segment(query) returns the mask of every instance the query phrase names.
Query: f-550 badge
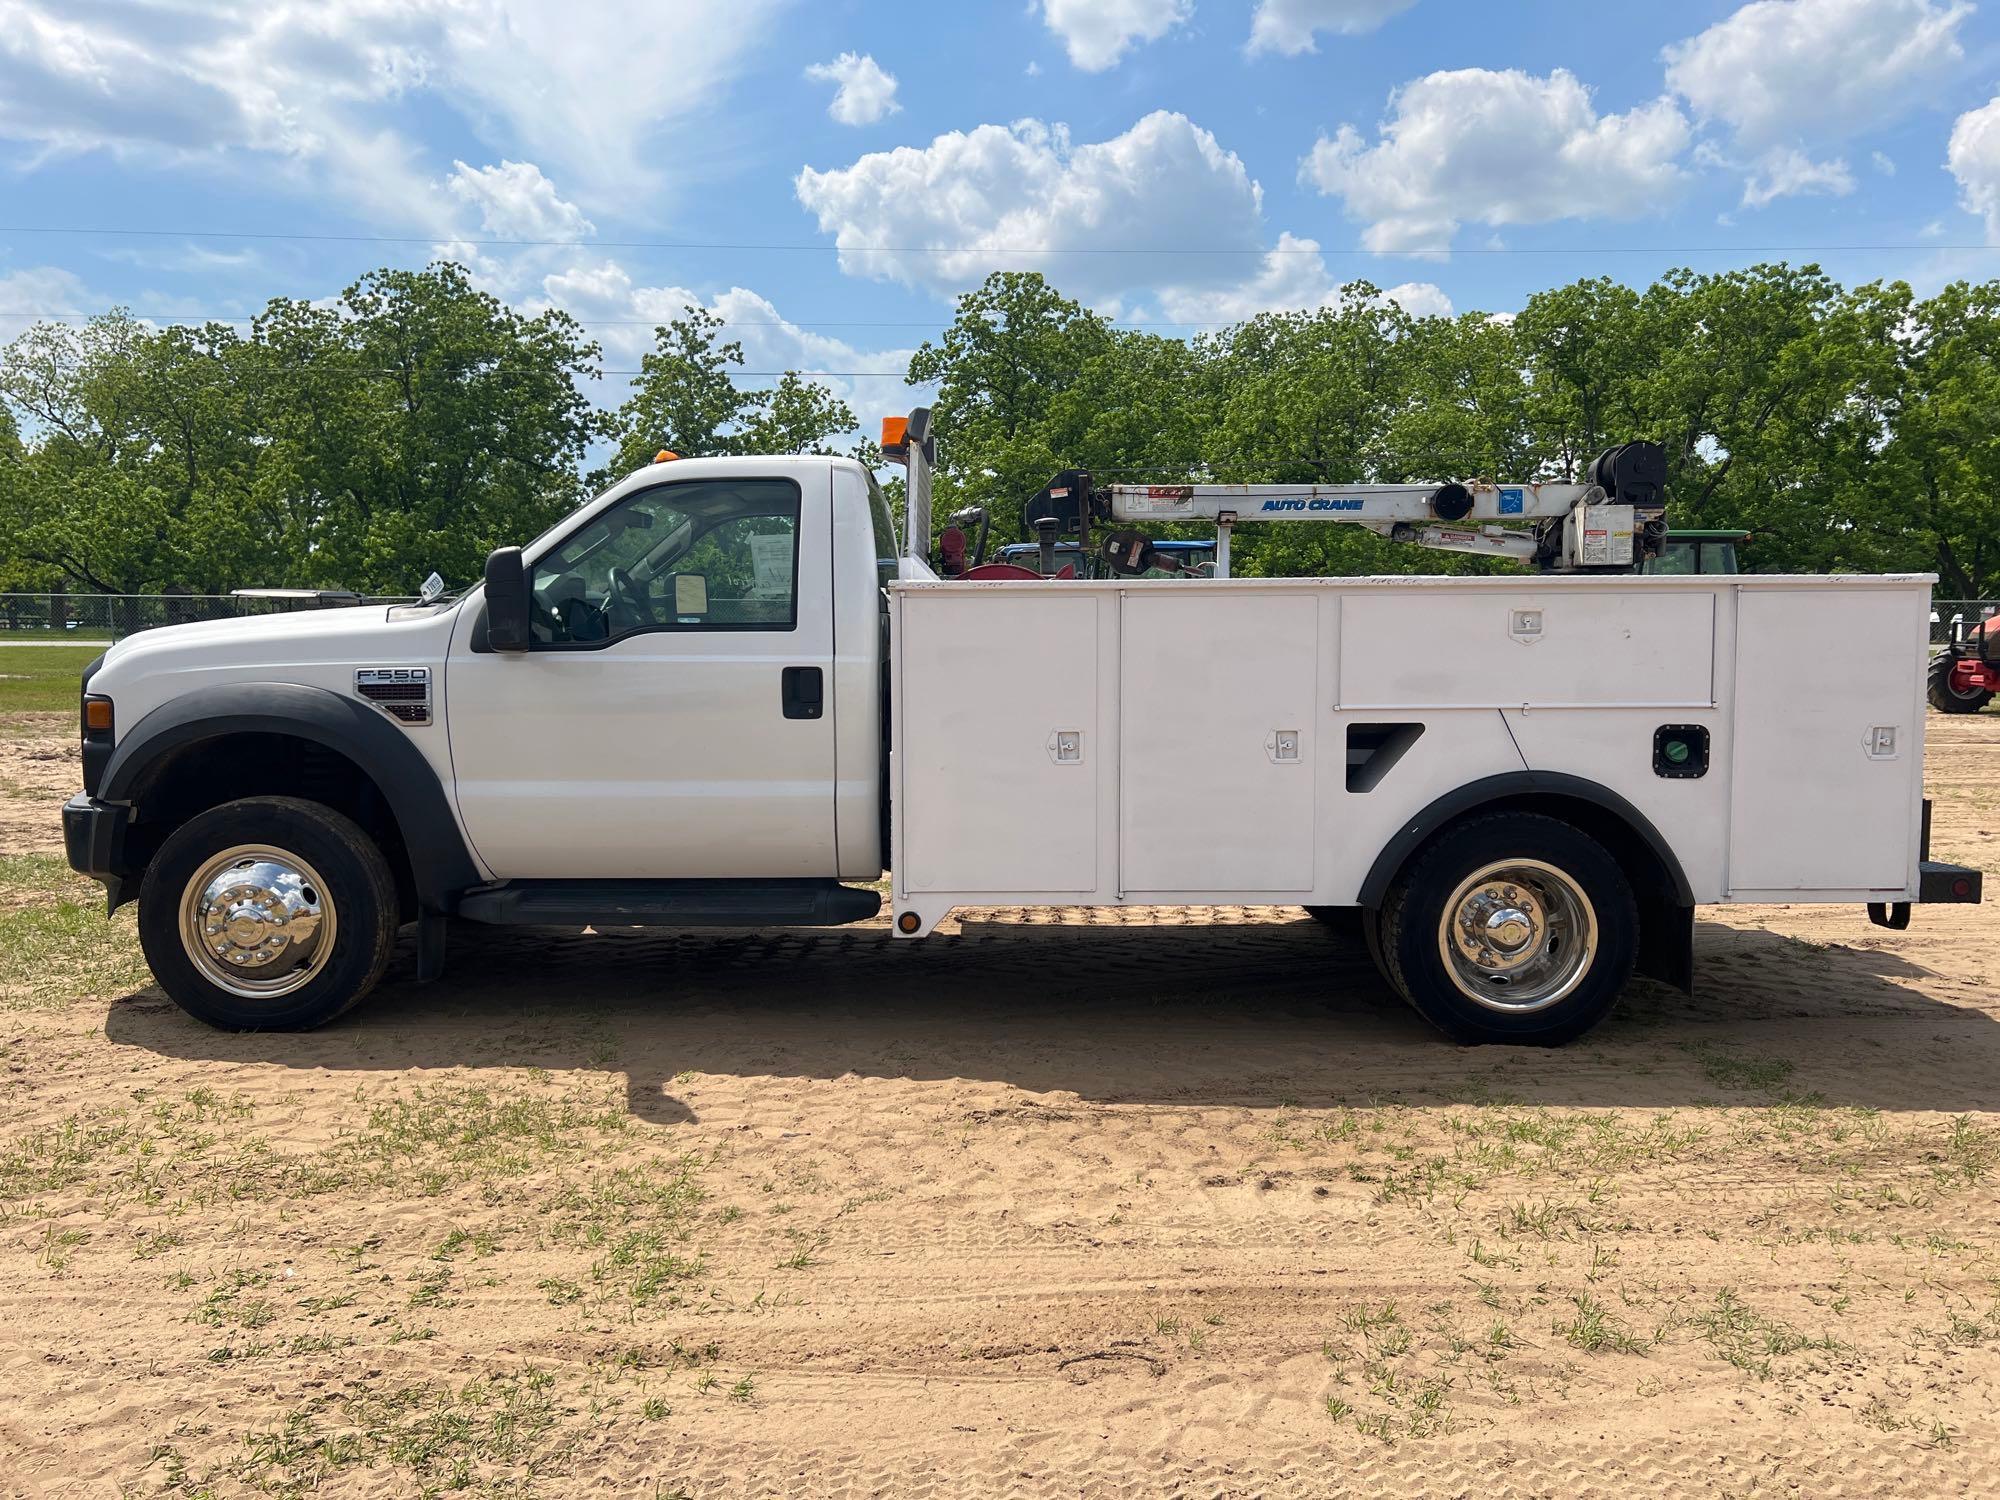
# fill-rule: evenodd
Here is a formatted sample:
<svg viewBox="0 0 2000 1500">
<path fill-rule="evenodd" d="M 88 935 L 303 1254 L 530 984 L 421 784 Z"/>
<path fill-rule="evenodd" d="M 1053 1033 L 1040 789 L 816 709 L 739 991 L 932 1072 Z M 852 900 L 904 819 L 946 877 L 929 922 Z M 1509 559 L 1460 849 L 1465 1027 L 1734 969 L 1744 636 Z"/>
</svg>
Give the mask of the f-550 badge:
<svg viewBox="0 0 2000 1500">
<path fill-rule="evenodd" d="M 431 723 L 430 676 L 428 667 L 358 668 L 354 677 L 357 695 L 377 704 L 401 722 L 412 726 Z"/>
</svg>

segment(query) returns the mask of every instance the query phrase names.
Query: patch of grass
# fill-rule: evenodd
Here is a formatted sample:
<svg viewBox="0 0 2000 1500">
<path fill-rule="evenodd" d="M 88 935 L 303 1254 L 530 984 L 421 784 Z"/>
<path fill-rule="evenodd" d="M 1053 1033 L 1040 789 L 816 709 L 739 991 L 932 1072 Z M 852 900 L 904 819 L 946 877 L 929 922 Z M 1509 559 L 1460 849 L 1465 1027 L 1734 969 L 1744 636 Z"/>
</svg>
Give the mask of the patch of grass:
<svg viewBox="0 0 2000 1500">
<path fill-rule="evenodd" d="M 1722 1359 L 1761 1380 L 1769 1380 L 1775 1372 L 1774 1360 L 1805 1351 L 1839 1352 L 1842 1346 L 1828 1334 L 1813 1338 L 1781 1320 L 1766 1317 L 1741 1301 L 1730 1288 L 1719 1291 L 1714 1305 L 1689 1321 Z"/>
<path fill-rule="evenodd" d="M 569 1095 L 497 1094 L 485 1088 L 441 1085 L 418 1088 L 372 1108 L 366 1127 L 353 1142 L 355 1152 L 401 1178 L 412 1164 L 434 1169 L 417 1175 L 418 1187 L 438 1192 L 452 1179 L 472 1175 L 516 1176 L 574 1148 L 577 1134 L 617 1135 L 629 1127 L 630 1115 L 612 1099 L 584 1100 Z M 448 1172 L 434 1170 L 440 1166 L 456 1169 Z"/>
<path fill-rule="evenodd" d="M 1688 1049 L 1698 1062 L 1706 1079 L 1718 1087 L 1739 1091 L 1775 1094 L 1786 1084 L 1795 1070 L 1794 1063 L 1781 1058 L 1740 1055 L 1714 1043 L 1691 1044 Z"/>
<path fill-rule="evenodd" d="M 281 1496 L 304 1495 L 326 1485 L 365 1479 L 395 1492 L 432 1494 L 476 1488 L 483 1494 L 526 1494 L 546 1479 L 563 1474 L 583 1434 L 558 1399 L 550 1373 L 530 1368 L 480 1377 L 454 1389 L 436 1381 L 408 1384 L 364 1380 L 337 1394 L 316 1397 L 297 1406 L 272 1428 L 244 1435 L 239 1453 L 196 1479 L 182 1460 L 171 1473 L 167 1493 L 196 1496 L 238 1486 Z"/>
<path fill-rule="evenodd" d="M 78 708 L 82 670 L 106 648 L 99 646 L 0 646 L 0 716 L 40 712 L 76 714 Z"/>
<path fill-rule="evenodd" d="M 1556 1322 L 1551 1330 L 1561 1335 L 1570 1346 L 1587 1353 L 1643 1353 L 1644 1347 L 1602 1304 L 1587 1294 L 1572 1298 L 1576 1309 L 1575 1316 L 1567 1322 Z"/>
<path fill-rule="evenodd" d="M 633 1310 L 649 1307 L 664 1298 L 669 1306 L 679 1305 L 682 1299 L 677 1285 L 698 1278 L 703 1268 L 700 1257 L 685 1257 L 668 1248 L 663 1231 L 651 1228 L 628 1231 L 589 1269 L 593 1282 L 622 1289 Z"/>
<path fill-rule="evenodd" d="M 150 980 L 138 950 L 134 917 L 129 907 L 107 923 L 103 888 L 69 870 L 62 857 L 53 855 L 0 855 L 0 1008 L 59 1006 L 84 997 L 122 994 L 144 987 Z"/>
</svg>

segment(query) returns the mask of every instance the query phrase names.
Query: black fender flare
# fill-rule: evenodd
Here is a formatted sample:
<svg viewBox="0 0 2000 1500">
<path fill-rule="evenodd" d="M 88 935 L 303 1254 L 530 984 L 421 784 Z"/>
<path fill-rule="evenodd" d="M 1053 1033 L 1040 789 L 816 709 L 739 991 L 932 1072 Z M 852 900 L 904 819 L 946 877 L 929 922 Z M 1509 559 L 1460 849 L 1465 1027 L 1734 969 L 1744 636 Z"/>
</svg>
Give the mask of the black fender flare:
<svg viewBox="0 0 2000 1500">
<path fill-rule="evenodd" d="M 166 758 L 199 743 L 241 733 L 280 734 L 314 742 L 346 757 L 371 778 L 387 802 L 407 848 L 419 903 L 428 910 L 448 913 L 459 893 L 482 882 L 437 773 L 401 727 L 370 705 L 323 688 L 298 684 L 244 682 L 210 686 L 176 697 L 144 716 L 118 743 L 104 769 L 98 797 L 105 802 L 129 803 Z"/>
<path fill-rule="evenodd" d="M 1665 873 L 1677 906 L 1693 908 L 1692 890 L 1677 856 L 1649 819 L 1621 795 L 1596 782 L 1564 772 L 1515 771 L 1493 775 L 1466 784 L 1434 800 L 1399 829 L 1378 854 L 1358 893 L 1359 906 L 1380 909 L 1396 874 L 1421 845 L 1450 822 L 1492 804 L 1539 796 L 1561 797 L 1592 804 L 1617 818 L 1654 853 Z"/>
</svg>

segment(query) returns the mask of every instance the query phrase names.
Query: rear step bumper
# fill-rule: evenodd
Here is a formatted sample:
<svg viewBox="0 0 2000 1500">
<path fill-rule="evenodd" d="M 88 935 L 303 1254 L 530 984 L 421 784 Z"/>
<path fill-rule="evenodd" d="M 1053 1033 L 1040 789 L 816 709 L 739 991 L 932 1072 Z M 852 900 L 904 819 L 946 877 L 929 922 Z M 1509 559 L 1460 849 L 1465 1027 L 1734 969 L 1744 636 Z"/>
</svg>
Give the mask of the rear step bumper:
<svg viewBox="0 0 2000 1500">
<path fill-rule="evenodd" d="M 1917 904 L 1978 904 L 1982 898 L 1983 872 L 1974 868 L 1925 859 L 1920 861 Z M 1895 930 L 1905 930 L 1910 924 L 1912 904 L 1908 902 L 1870 903 L 1867 908 L 1869 918 L 1875 925 Z"/>
<path fill-rule="evenodd" d="M 1943 862 L 1925 860 L 1920 863 L 1918 902 L 1922 904 L 1947 903 L 1979 903 L 1982 898 L 1983 872 L 1977 869 Z"/>
<path fill-rule="evenodd" d="M 1919 880 L 1916 904 L 1978 904 L 1982 898 L 1983 872 L 1977 869 L 1930 859 L 1932 801 L 1926 796 L 1921 805 Z M 1875 925 L 1896 930 L 1906 929 L 1910 922 L 1911 902 L 1870 903 L 1867 908 L 1869 918 Z"/>
<path fill-rule="evenodd" d="M 840 925 L 868 919 L 880 911 L 880 894 L 825 880 L 739 880 L 687 881 L 550 880 L 516 881 L 463 895 L 455 911 L 460 918 L 495 925 L 731 927 Z"/>
</svg>

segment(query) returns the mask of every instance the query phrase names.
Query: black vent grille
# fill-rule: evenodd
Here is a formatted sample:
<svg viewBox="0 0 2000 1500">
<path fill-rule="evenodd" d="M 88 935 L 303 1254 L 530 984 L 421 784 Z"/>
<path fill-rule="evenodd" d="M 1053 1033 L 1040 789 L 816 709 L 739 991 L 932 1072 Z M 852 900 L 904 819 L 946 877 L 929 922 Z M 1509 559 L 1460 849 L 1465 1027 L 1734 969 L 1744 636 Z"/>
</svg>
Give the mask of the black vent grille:
<svg viewBox="0 0 2000 1500">
<path fill-rule="evenodd" d="M 376 704 L 404 724 L 426 724 L 431 722 L 429 669 L 420 667 L 361 669 L 355 673 L 355 687 L 358 695 Z"/>
<path fill-rule="evenodd" d="M 364 683 L 359 688 L 361 695 L 377 702 L 390 703 L 406 703 L 427 701 L 429 688 L 425 682 Z"/>
</svg>

